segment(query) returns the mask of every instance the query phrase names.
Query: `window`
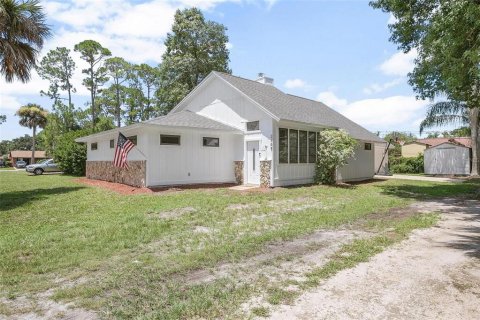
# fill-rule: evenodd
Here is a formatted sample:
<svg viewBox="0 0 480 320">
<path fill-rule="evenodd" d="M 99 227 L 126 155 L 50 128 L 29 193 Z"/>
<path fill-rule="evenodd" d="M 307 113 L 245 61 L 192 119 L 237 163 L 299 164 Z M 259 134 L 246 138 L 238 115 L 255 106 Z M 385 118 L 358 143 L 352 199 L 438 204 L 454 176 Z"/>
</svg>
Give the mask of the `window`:
<svg viewBox="0 0 480 320">
<path fill-rule="evenodd" d="M 288 163 L 288 129 L 284 128 L 279 128 L 279 163 Z"/>
<path fill-rule="evenodd" d="M 251 122 L 247 122 L 247 131 L 255 131 L 260 130 L 259 127 L 259 121 L 253 121 Z"/>
<path fill-rule="evenodd" d="M 203 137 L 203 146 L 208 147 L 219 147 L 219 138 L 207 137 Z"/>
<path fill-rule="evenodd" d="M 110 142 L 110 148 L 114 148 L 115 144 L 114 139 L 111 139 Z"/>
<path fill-rule="evenodd" d="M 96 143 L 91 143 L 91 150 L 97 150 L 98 146 L 99 145 L 95 142 Z"/>
<path fill-rule="evenodd" d="M 366 150 L 372 150 L 372 144 L 370 143 L 365 143 L 364 148 Z"/>
<path fill-rule="evenodd" d="M 136 135 L 134 136 L 127 137 L 127 139 L 128 139 L 135 145 L 137 145 L 137 137 Z"/>
<path fill-rule="evenodd" d="M 161 134 L 160 137 L 160 144 L 163 145 L 180 145 L 180 136 L 178 135 L 165 135 Z"/>
<path fill-rule="evenodd" d="M 311 163 L 315 163 L 316 161 L 316 132 L 309 132 L 308 135 L 308 162 Z"/>
<path fill-rule="evenodd" d="M 289 132 L 289 162 L 292 163 L 298 163 L 298 130 L 294 130 L 290 129 Z"/>
<path fill-rule="evenodd" d="M 307 149 L 308 143 L 308 138 L 307 131 L 299 131 L 299 163 L 307 163 L 308 147 Z"/>
</svg>

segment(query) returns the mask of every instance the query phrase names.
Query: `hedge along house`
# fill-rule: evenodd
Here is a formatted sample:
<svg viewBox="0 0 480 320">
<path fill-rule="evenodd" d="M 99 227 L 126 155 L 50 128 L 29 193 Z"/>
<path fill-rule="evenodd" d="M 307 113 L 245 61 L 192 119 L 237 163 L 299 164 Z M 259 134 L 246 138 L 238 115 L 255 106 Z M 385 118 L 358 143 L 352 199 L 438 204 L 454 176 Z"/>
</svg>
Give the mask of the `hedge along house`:
<svg viewBox="0 0 480 320">
<path fill-rule="evenodd" d="M 359 142 L 353 159 L 345 166 L 338 170 L 338 180 L 345 181 L 371 179 L 375 171 L 375 146 L 384 145 L 385 141 L 320 102 L 286 94 L 273 86 L 273 79 L 261 75 L 254 81 L 218 72 L 212 72 L 167 115 L 150 120 L 80 138 L 75 141 L 88 144 L 86 176 L 90 178 L 123 183 L 135 186 L 156 186 L 210 183 L 232 183 L 258 185 L 265 187 L 313 183 L 315 168 L 317 135 L 323 129 L 344 129 Z M 128 154 L 129 169 L 114 168 L 112 164 L 117 136 L 119 131 L 134 141 L 137 146 Z"/>
</svg>

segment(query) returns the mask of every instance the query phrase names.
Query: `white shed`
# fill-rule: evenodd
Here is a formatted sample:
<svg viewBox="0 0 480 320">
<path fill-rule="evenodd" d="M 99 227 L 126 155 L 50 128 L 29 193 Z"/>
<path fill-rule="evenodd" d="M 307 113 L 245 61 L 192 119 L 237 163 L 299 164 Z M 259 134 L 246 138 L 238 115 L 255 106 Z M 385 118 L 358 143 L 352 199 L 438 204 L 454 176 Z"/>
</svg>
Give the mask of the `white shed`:
<svg viewBox="0 0 480 320">
<path fill-rule="evenodd" d="M 424 151 L 424 170 L 425 174 L 442 175 L 469 175 L 471 171 L 471 149 L 462 145 L 449 142 L 445 142 L 436 146 L 429 148 Z"/>
</svg>

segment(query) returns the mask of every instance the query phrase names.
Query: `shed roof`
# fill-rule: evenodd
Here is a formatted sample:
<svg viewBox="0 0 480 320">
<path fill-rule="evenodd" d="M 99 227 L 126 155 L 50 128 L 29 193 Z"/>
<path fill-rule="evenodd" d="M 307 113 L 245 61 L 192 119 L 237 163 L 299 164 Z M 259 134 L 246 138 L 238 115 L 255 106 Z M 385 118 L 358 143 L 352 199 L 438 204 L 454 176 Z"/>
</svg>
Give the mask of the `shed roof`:
<svg viewBox="0 0 480 320">
<path fill-rule="evenodd" d="M 419 139 L 414 142 L 416 142 L 425 144 L 431 147 L 448 142 L 449 142 L 460 145 L 470 148 L 472 147 L 471 140 L 471 138 L 467 137 L 456 137 L 454 138 L 433 138 Z"/>
<path fill-rule="evenodd" d="M 344 129 L 355 139 L 379 142 L 385 142 L 384 140 L 369 131 L 321 102 L 288 94 L 283 92 L 272 85 L 266 84 L 220 72 L 212 72 L 216 75 L 223 79 L 256 102 L 268 112 L 279 120 L 285 120 Z"/>
</svg>

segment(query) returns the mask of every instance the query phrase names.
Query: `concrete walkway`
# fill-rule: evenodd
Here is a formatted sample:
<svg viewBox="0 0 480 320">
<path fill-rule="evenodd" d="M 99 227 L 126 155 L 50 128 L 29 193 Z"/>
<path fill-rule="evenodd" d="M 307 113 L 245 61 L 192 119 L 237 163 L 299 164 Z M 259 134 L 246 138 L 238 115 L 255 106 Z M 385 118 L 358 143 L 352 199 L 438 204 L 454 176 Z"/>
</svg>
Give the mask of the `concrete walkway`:
<svg viewBox="0 0 480 320">
<path fill-rule="evenodd" d="M 376 175 L 375 174 L 374 179 L 387 180 L 391 179 L 412 180 L 421 181 L 442 182 L 454 182 L 459 183 L 464 181 L 462 179 L 458 179 L 442 177 L 433 177 L 417 175 L 401 175 L 395 174 L 391 176 Z"/>
</svg>

